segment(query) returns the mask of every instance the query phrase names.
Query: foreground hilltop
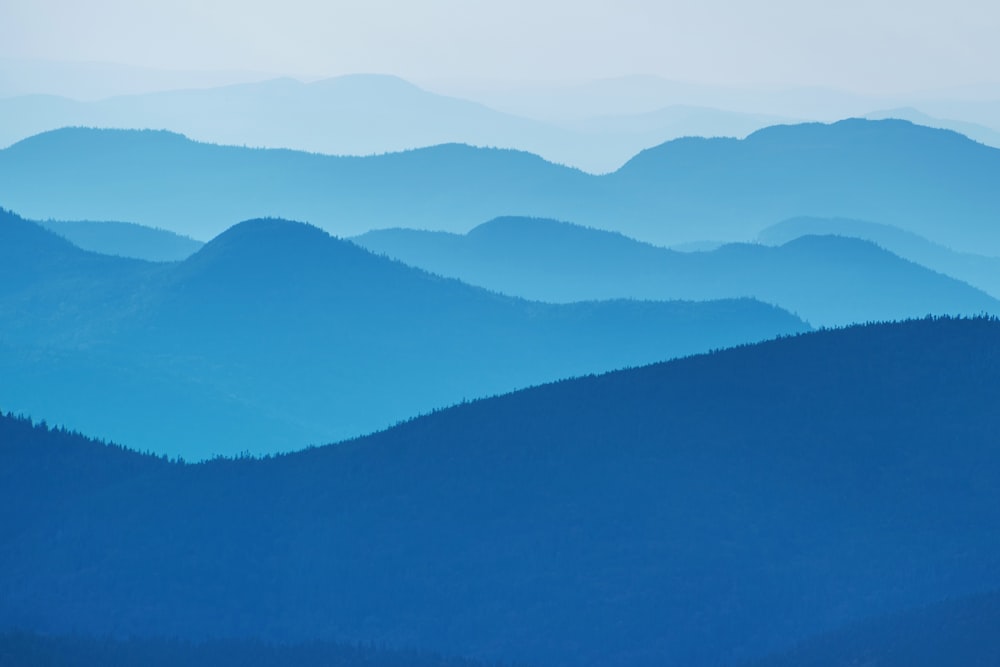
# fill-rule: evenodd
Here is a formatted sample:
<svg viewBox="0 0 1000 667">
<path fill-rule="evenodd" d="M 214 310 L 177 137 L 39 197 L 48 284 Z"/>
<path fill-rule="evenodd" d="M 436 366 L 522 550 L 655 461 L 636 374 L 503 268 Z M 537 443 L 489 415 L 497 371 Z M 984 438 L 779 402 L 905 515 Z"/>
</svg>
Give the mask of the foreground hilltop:
<svg viewBox="0 0 1000 667">
<path fill-rule="evenodd" d="M 382 642 L 458 655 L 550 665 L 736 665 L 849 623 L 942 599 L 1000 588 L 999 537 L 990 527 L 1000 522 L 1000 323 L 992 320 L 925 320 L 813 333 L 595 377 L 565 381 L 440 411 L 365 438 L 275 458 L 181 465 L 3 419 L 0 455 L 0 507 L 5 508 L 0 546 L 0 625 L 48 632 L 191 638 L 238 637 L 288 641 L 322 639 Z"/>
</svg>

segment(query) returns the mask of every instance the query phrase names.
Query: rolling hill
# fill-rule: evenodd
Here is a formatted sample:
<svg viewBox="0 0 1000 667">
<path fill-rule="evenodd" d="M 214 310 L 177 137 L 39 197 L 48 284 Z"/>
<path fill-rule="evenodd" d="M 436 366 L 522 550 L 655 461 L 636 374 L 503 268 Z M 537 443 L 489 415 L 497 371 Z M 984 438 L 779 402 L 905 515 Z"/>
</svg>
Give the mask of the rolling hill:
<svg viewBox="0 0 1000 667">
<path fill-rule="evenodd" d="M 197 140 L 220 144 L 292 149 L 338 155 L 369 155 L 448 143 L 511 148 L 529 151 L 552 161 L 599 173 L 615 170 L 640 150 L 680 136 L 740 136 L 782 120 L 777 117 L 676 106 L 648 114 L 596 118 L 573 122 L 545 122 L 500 112 L 463 99 L 431 93 L 395 76 L 354 74 L 306 83 L 287 78 L 208 88 L 165 91 L 82 102 L 51 95 L 30 95 L 0 98 L 0 148 L 39 133 L 69 126 L 172 130 Z"/>
<path fill-rule="evenodd" d="M 549 305 L 505 297 L 432 275 L 377 256 L 309 225 L 276 220 L 251 220 L 232 227 L 181 263 L 153 263 L 89 253 L 31 222 L 5 212 L 0 225 L 0 405 L 142 448 L 192 458 L 249 451 L 260 453 L 284 451 L 373 431 L 414 415 L 462 401 L 556 379 L 634 365 L 801 331 L 808 326 L 785 311 L 751 300 L 664 303 L 625 301 Z"/>
<path fill-rule="evenodd" d="M 994 320 L 925 320 L 812 333 L 630 370 L 556 383 L 437 412 L 365 438 L 267 459 L 219 460 L 193 465 L 142 455 L 6 416 L 0 426 L 0 627 L 59 634 L 203 639 L 251 637 L 259 641 L 359 641 L 555 667 L 744 664 L 852 623 L 999 587 L 1000 509 L 1000 411 L 1000 323 Z"/>
<path fill-rule="evenodd" d="M 614 173 L 598 177 L 555 165 L 527 153 L 451 145 L 370 157 L 335 157 L 278 150 L 260 150 L 199 144 L 166 132 L 66 129 L 35 136 L 0 151 L 0 202 L 33 218 L 127 220 L 206 240 L 239 220 L 263 216 L 309 220 L 336 235 L 351 236 L 379 228 L 402 227 L 465 233 L 475 222 L 510 215 L 555 218 L 622 233 L 661 246 L 706 239 L 749 240 L 775 221 L 797 216 L 846 217 L 887 223 L 960 251 L 1000 254 L 1000 229 L 995 224 L 1000 196 L 994 185 L 1000 178 L 1000 152 L 952 132 L 916 126 L 904 121 L 852 121 L 775 127 L 758 131 L 743 139 L 680 139 L 643 151 Z"/>
<path fill-rule="evenodd" d="M 931 242 L 924 238 L 888 225 L 848 219 L 792 218 L 767 228 L 758 235 L 759 242 L 771 245 L 780 245 L 805 235 L 834 235 L 858 238 L 870 241 L 903 258 L 941 273 L 958 279 L 986 292 L 995 298 L 1000 298 L 1000 258 L 971 253 L 961 253 Z"/>
<path fill-rule="evenodd" d="M 358 245 L 417 267 L 503 293 L 539 301 L 562 302 L 611 298 L 701 300 L 748 297 L 775 304 L 800 316 L 815 326 L 836 326 L 859 322 L 921 317 L 925 315 L 1000 313 L 1000 302 L 966 284 L 911 263 L 866 242 L 831 236 L 799 236 L 777 248 L 748 244 L 730 244 L 709 252 L 678 252 L 645 244 L 617 234 L 550 220 L 503 217 L 480 225 L 465 235 L 400 229 L 373 231 L 353 239 Z"/>
<path fill-rule="evenodd" d="M 188 237 L 178 235 L 165 230 L 147 227 L 132 223 L 109 221 L 48 221 L 39 221 L 38 224 L 62 236 L 78 247 L 88 251 L 150 261 L 179 261 L 185 259 L 198 250 L 203 244 Z"/>
</svg>

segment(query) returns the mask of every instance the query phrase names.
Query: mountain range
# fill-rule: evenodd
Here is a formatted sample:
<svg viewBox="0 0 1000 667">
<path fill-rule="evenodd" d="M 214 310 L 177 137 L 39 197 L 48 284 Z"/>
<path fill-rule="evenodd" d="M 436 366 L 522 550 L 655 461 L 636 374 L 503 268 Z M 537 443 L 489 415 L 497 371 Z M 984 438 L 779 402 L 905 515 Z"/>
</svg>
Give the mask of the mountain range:
<svg viewBox="0 0 1000 667">
<path fill-rule="evenodd" d="M 919 127 L 904 121 L 854 121 L 770 127 L 743 139 L 679 139 L 641 152 L 614 173 L 599 177 L 556 165 L 528 153 L 450 145 L 370 157 L 335 157 L 280 150 L 260 150 L 199 144 L 167 132 L 67 129 L 41 134 L 0 151 L 0 201 L 32 218 L 126 220 L 205 240 L 238 221 L 265 215 L 307 220 L 339 236 L 353 236 L 374 229 L 396 227 L 462 232 L 485 220 L 512 214 L 552 218 L 619 232 L 660 246 L 707 239 L 748 241 L 774 222 L 796 216 L 855 218 L 893 225 L 958 251 L 1000 255 L 1000 230 L 995 223 L 1000 195 L 992 185 L 1000 179 L 1000 152 L 952 132 Z"/>
<path fill-rule="evenodd" d="M 552 123 L 499 112 L 480 104 L 426 91 L 397 77 L 377 75 L 350 75 L 306 83 L 287 78 L 208 88 L 163 91 L 84 102 L 51 95 L 30 95 L 0 98 L 0 146 L 6 146 L 36 134 L 68 126 L 173 130 L 196 140 L 219 144 L 292 149 L 338 155 L 370 155 L 449 143 L 519 149 L 535 153 L 551 161 L 598 173 L 615 170 L 639 150 L 682 136 L 745 136 L 752 131 L 787 120 L 781 117 L 674 105 L 649 113 Z"/>
<path fill-rule="evenodd" d="M 555 383 L 439 411 L 368 437 L 282 456 L 184 464 L 107 445 L 7 416 L 0 423 L 0 626 L 56 635 L 170 637 L 193 641 L 243 637 L 266 642 L 357 641 L 554 667 L 745 664 L 856 622 L 1000 588 L 997 523 L 1000 519 L 1000 422 L 1000 324 L 994 319 L 929 319 L 810 333 L 639 368 Z"/>
<path fill-rule="evenodd" d="M 805 330 L 808 325 L 783 310 L 748 299 L 704 303 L 615 301 L 552 305 L 510 298 L 439 277 L 372 254 L 309 225 L 276 220 L 250 220 L 234 226 L 182 262 L 147 262 L 86 252 L 32 222 L 4 212 L 0 226 L 0 405 L 155 452 L 198 459 L 220 454 L 280 452 L 369 432 L 437 408 L 546 381 L 640 364 Z"/>
<path fill-rule="evenodd" d="M 502 217 L 476 227 L 465 235 L 402 229 L 376 230 L 351 239 L 363 247 L 429 271 L 507 294 L 540 301 L 557 302 L 623 298 L 663 300 L 701 300 L 747 297 L 771 303 L 797 314 L 814 326 L 840 326 L 859 322 L 913 318 L 926 315 L 1000 313 L 1000 302 L 964 283 L 905 260 L 866 241 L 838 236 L 800 235 L 777 247 L 750 244 L 729 244 L 709 252 L 679 252 L 645 244 L 618 234 L 551 220 Z"/>
</svg>

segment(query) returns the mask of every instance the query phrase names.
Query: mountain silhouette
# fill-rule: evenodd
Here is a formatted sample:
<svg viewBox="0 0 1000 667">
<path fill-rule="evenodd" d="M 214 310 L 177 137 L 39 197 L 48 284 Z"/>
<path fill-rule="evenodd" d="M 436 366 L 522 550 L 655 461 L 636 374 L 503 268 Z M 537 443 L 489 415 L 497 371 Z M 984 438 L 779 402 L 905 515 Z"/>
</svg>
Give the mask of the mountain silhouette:
<svg viewBox="0 0 1000 667">
<path fill-rule="evenodd" d="M 805 235 L 834 235 L 858 238 L 870 241 L 905 259 L 958 279 L 986 292 L 995 298 L 1000 298 L 1000 258 L 970 253 L 960 253 L 931 242 L 924 238 L 888 225 L 848 219 L 793 218 L 767 228 L 758 235 L 758 241 L 770 245 L 780 245 Z"/>
<path fill-rule="evenodd" d="M 550 220 L 503 217 L 480 225 L 465 235 L 400 229 L 374 231 L 352 239 L 363 247 L 429 271 L 508 294 L 536 300 L 556 302 L 619 298 L 699 300 L 748 297 L 771 303 L 796 313 L 815 326 L 834 326 L 859 322 L 920 317 L 929 314 L 972 314 L 1000 312 L 1000 302 L 963 283 L 904 260 L 861 240 L 830 236 L 799 236 L 777 248 L 746 244 L 726 245 L 710 252 L 678 252 L 641 243 L 618 234 Z"/>
<path fill-rule="evenodd" d="M 0 99 L 0 146 L 6 146 L 41 132 L 69 126 L 173 130 L 197 140 L 221 144 L 294 149 L 338 155 L 368 155 L 447 143 L 503 147 L 531 151 L 552 161 L 599 173 L 615 170 L 641 149 L 684 135 L 741 136 L 784 119 L 776 117 L 677 105 L 648 114 L 593 118 L 576 121 L 546 122 L 495 111 L 478 103 L 426 91 L 395 76 L 356 74 L 306 83 L 286 78 L 210 88 L 165 91 L 84 102 L 48 95 L 30 95 Z"/>
<path fill-rule="evenodd" d="M 925 128 L 902 121 L 872 121 L 854 119 L 828 125 L 812 124 L 771 127 L 743 139 L 678 139 L 640 153 L 612 175 L 596 176 L 553 164 L 523 152 L 450 145 L 370 157 L 335 157 L 280 150 L 259 150 L 194 143 L 178 135 L 161 132 L 66 129 L 38 135 L 0 151 L 0 201 L 32 218 L 126 220 L 206 240 L 239 220 L 267 216 L 308 220 L 339 236 L 353 236 L 373 229 L 397 227 L 463 232 L 480 221 L 510 215 L 555 218 L 619 232 L 661 246 L 713 238 L 745 242 L 776 221 L 798 216 L 856 218 L 892 225 L 960 251 L 1000 255 L 1000 231 L 994 223 L 1000 204 L 1000 194 L 992 185 L 1000 179 L 1000 152 L 949 131 Z"/>
<path fill-rule="evenodd" d="M 184 464 L 113 447 L 13 417 L 0 420 L 0 628 L 97 637 L 252 638 L 258 641 L 360 641 L 496 660 L 552 665 L 741 665 L 851 624 L 939 601 L 998 589 L 1000 454 L 996 446 L 1000 397 L 1000 323 L 994 320 L 927 319 L 818 332 L 597 376 L 559 382 L 439 411 L 364 438 L 277 457 Z"/>
<path fill-rule="evenodd" d="M 165 230 L 152 228 L 132 223 L 108 221 L 48 221 L 38 221 L 38 224 L 60 235 L 82 249 L 94 252 L 151 261 L 178 261 L 186 258 L 198 250 L 203 244 L 188 237 L 181 236 Z"/>
<path fill-rule="evenodd" d="M 161 453 L 197 458 L 248 451 L 263 453 L 288 450 L 369 432 L 433 409 L 550 380 L 635 365 L 805 330 L 809 327 L 786 311 L 751 300 L 728 300 L 711 303 L 619 301 L 550 305 L 506 297 L 435 276 L 376 255 L 306 224 L 275 220 L 252 220 L 235 225 L 182 263 L 151 263 L 83 252 L 58 236 L 8 212 L 0 220 L 0 331 L 0 368 L 6 380 L 0 387 L 0 405 Z"/>
</svg>

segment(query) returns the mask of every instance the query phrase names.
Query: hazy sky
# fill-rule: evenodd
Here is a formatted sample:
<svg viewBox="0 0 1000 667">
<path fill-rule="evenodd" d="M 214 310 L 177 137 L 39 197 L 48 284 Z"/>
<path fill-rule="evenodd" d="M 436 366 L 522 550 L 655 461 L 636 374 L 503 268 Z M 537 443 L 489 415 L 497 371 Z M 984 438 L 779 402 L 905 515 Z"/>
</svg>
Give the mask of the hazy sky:
<svg viewBox="0 0 1000 667">
<path fill-rule="evenodd" d="M 996 0 L 827 0 L 480 0 L 0 0 L 0 57 L 109 62 L 173 69 L 246 69 L 298 75 L 333 75 L 356 72 L 392 73 L 420 82 L 451 80 L 576 80 L 628 74 L 654 74 L 673 79 L 717 83 L 812 84 L 865 92 L 892 92 L 1000 80 L 1000 6 Z"/>
</svg>

